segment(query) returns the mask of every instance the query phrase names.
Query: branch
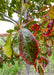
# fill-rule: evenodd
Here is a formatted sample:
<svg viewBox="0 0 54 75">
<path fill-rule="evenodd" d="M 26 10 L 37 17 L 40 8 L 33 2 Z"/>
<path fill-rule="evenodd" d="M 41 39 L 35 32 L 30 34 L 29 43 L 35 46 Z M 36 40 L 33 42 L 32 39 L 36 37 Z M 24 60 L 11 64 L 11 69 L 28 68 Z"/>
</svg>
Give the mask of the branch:
<svg viewBox="0 0 54 75">
<path fill-rule="evenodd" d="M 17 24 L 18 24 L 18 22 L 11 18 L 1 12 L 0 13 L 0 14 L 8 18 Z"/>
<path fill-rule="evenodd" d="M 5 21 L 12 22 L 10 23 L 16 24 L 14 23 L 10 20 L 3 18 L 0 19 L 0 20 Z"/>
<path fill-rule="evenodd" d="M 20 14 L 20 12 L 15 10 L 12 11 L 18 14 Z M 22 15 L 24 15 L 23 12 Z"/>
<path fill-rule="evenodd" d="M 20 12 L 15 10 L 12 10 L 15 12 L 19 14 L 20 14 Z"/>
</svg>

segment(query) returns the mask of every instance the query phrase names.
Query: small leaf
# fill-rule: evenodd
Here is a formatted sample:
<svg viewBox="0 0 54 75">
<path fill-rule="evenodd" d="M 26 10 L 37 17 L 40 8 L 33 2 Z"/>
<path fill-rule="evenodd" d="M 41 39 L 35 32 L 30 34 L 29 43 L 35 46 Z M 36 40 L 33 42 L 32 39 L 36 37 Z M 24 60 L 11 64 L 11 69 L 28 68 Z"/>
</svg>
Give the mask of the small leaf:
<svg viewBox="0 0 54 75">
<path fill-rule="evenodd" d="M 50 19 L 54 19 L 54 6 L 52 6 L 49 10 L 49 14 L 48 15 Z"/>
<path fill-rule="evenodd" d="M 18 29 L 15 25 L 14 30 L 18 30 Z"/>
<path fill-rule="evenodd" d="M 3 50 L 7 57 L 11 57 L 12 53 L 11 42 L 11 34 L 9 34 L 6 40 L 6 42 L 3 48 Z"/>
<path fill-rule="evenodd" d="M 36 35 L 39 30 L 39 26 L 36 22 L 35 24 L 30 26 L 31 30 L 34 31 L 33 35 Z"/>
<path fill-rule="evenodd" d="M 9 33 L 12 33 L 14 31 L 11 29 L 6 31 Z"/>
<path fill-rule="evenodd" d="M 44 71 L 39 63 L 38 67 L 38 71 L 39 75 L 44 75 Z"/>
<path fill-rule="evenodd" d="M 39 62 L 40 63 L 41 63 L 44 69 L 45 69 L 45 68 L 48 64 L 49 63 L 49 59 L 46 57 L 47 58 L 43 57 L 40 57 Z"/>
<path fill-rule="evenodd" d="M 28 3 L 25 3 L 25 10 L 26 10 L 30 7 Z"/>
<path fill-rule="evenodd" d="M 53 20 L 51 20 L 48 25 L 47 28 L 47 29 L 46 33 L 43 33 L 43 36 L 48 36 L 52 35 L 53 27 Z"/>
<path fill-rule="evenodd" d="M 38 55 L 39 51 L 38 45 L 36 40 L 32 33 L 27 29 L 25 28 L 21 28 L 23 29 L 19 30 L 19 52 L 23 60 L 28 64 L 34 65 Z"/>
<path fill-rule="evenodd" d="M 47 47 L 47 55 L 50 57 L 52 55 L 52 51 L 50 47 Z"/>
<path fill-rule="evenodd" d="M 53 44 L 52 40 L 46 40 L 46 42 L 47 46 L 51 47 Z"/>
</svg>

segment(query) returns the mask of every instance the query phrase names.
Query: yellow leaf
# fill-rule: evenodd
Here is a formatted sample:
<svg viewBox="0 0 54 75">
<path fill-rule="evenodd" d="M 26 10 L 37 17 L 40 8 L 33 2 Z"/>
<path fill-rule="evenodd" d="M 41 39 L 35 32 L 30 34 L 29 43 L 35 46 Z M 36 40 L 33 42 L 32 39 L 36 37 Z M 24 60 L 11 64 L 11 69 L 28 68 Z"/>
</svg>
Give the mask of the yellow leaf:
<svg viewBox="0 0 54 75">
<path fill-rule="evenodd" d="M 3 48 L 3 50 L 7 57 L 11 57 L 12 53 L 11 42 L 11 34 L 9 34 L 6 40 L 6 42 Z"/>
</svg>

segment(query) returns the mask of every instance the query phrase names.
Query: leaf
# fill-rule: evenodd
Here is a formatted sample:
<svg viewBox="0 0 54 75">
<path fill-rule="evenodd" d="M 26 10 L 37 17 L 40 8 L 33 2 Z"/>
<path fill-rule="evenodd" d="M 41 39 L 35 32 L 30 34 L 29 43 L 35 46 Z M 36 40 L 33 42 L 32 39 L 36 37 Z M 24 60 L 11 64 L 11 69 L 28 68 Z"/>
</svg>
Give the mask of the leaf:
<svg viewBox="0 0 54 75">
<path fill-rule="evenodd" d="M 47 55 L 50 57 L 52 55 L 52 51 L 50 47 L 47 47 Z"/>
<path fill-rule="evenodd" d="M 45 70 L 45 68 L 48 64 L 49 63 L 49 59 L 46 57 L 40 57 L 39 62 L 39 64 L 40 62 L 42 66 Z"/>
<path fill-rule="evenodd" d="M 54 44 L 53 43 L 52 40 L 46 40 L 46 45 L 50 47 Z"/>
<path fill-rule="evenodd" d="M 27 29 L 25 28 L 21 28 L 23 29 L 19 30 L 19 51 L 20 55 L 24 61 L 28 64 L 34 65 L 38 55 L 39 51 L 38 45 L 36 40 L 32 33 Z"/>
<path fill-rule="evenodd" d="M 42 54 L 46 54 L 46 47 L 42 40 L 39 40 L 40 44 L 39 47 L 40 51 Z"/>
<path fill-rule="evenodd" d="M 38 67 L 38 71 L 39 75 L 44 75 L 44 71 L 39 63 Z"/>
<path fill-rule="evenodd" d="M 9 33 L 12 33 L 14 31 L 11 29 L 6 31 Z"/>
<path fill-rule="evenodd" d="M 3 68 L 3 63 L 0 62 L 0 68 Z"/>
<path fill-rule="evenodd" d="M 12 53 L 11 42 L 11 34 L 9 34 L 6 40 L 6 42 L 3 48 L 3 50 L 7 57 L 11 57 Z"/>
<path fill-rule="evenodd" d="M 53 20 L 51 20 L 48 25 L 47 28 L 47 29 L 46 33 L 43 33 L 43 36 L 48 36 L 52 35 L 53 27 Z"/>
<path fill-rule="evenodd" d="M 54 19 L 54 6 L 53 6 L 51 7 L 50 7 L 48 16 L 49 16 L 50 19 Z"/>
<path fill-rule="evenodd" d="M 26 10 L 30 7 L 28 3 L 25 3 L 25 10 Z"/>
<path fill-rule="evenodd" d="M 12 43 L 12 47 L 14 55 L 17 57 L 19 56 L 19 38 L 18 31 L 14 36 Z"/>
<path fill-rule="evenodd" d="M 36 22 L 35 24 L 30 26 L 31 30 L 34 31 L 33 35 L 36 35 L 39 30 L 39 26 Z"/>
</svg>

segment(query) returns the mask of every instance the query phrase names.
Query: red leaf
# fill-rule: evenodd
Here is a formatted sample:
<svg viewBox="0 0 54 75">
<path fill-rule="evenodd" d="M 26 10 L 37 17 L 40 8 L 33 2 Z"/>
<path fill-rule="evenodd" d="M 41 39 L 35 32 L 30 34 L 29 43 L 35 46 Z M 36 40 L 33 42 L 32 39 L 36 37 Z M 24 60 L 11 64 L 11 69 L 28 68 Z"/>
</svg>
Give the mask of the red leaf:
<svg viewBox="0 0 54 75">
<path fill-rule="evenodd" d="M 30 27 L 32 31 L 34 31 L 33 35 L 36 35 L 39 30 L 39 25 L 37 24 L 33 24 L 35 25 L 31 25 Z"/>
<path fill-rule="evenodd" d="M 46 33 L 43 34 L 43 36 L 48 36 L 52 35 L 53 27 L 53 20 L 51 20 L 47 27 L 47 29 Z"/>
<path fill-rule="evenodd" d="M 38 55 L 39 51 L 38 45 L 36 40 L 32 33 L 27 29 L 25 28 L 21 28 L 23 29 L 19 30 L 19 38 L 20 36 L 19 41 L 19 51 L 20 55 L 24 61 L 28 64 L 34 65 Z"/>
<path fill-rule="evenodd" d="M 45 68 L 49 62 L 49 59 L 44 57 L 40 57 L 40 60 L 38 60 L 38 63 L 41 63 L 43 68 L 45 69 Z"/>
</svg>

